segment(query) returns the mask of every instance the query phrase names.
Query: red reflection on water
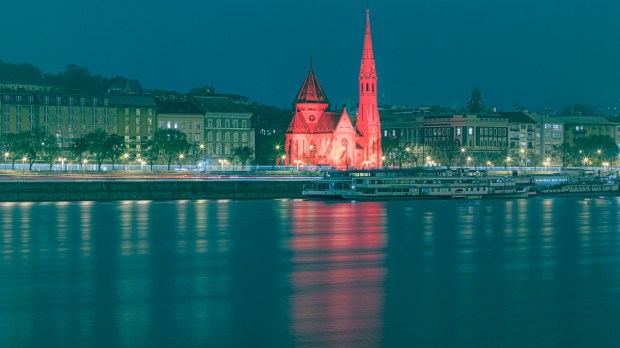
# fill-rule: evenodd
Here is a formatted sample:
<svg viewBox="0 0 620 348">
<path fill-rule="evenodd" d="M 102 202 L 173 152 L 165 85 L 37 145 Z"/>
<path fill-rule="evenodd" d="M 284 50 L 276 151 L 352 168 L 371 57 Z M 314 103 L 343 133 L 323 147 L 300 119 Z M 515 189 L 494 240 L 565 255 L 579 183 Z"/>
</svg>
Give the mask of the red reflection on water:
<svg viewBox="0 0 620 348">
<path fill-rule="evenodd" d="M 318 202 L 305 202 L 291 207 L 291 229 L 293 233 L 290 243 L 294 255 L 295 269 L 292 275 L 292 285 L 294 293 L 292 299 L 292 328 L 298 346 L 310 346 L 319 345 L 343 347 L 355 347 L 376 346 L 380 345 L 381 319 L 383 310 L 384 250 L 386 243 L 386 220 L 384 203 L 377 202 L 325 204 Z"/>
</svg>

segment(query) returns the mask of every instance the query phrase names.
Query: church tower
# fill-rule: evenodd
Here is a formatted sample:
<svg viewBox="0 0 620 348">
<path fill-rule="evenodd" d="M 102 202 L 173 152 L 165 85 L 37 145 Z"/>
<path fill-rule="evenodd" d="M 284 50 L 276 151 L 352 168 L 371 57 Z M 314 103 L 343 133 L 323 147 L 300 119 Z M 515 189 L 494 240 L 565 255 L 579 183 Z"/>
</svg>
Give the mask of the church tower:
<svg viewBox="0 0 620 348">
<path fill-rule="evenodd" d="M 359 80 L 359 103 L 356 127 L 361 137 L 359 142 L 362 148 L 362 153 L 359 159 L 363 163 L 365 167 L 382 167 L 381 128 L 377 100 L 377 78 L 372 43 L 370 24 L 370 11 L 367 7 L 366 12 L 366 24 L 363 50 Z"/>
</svg>

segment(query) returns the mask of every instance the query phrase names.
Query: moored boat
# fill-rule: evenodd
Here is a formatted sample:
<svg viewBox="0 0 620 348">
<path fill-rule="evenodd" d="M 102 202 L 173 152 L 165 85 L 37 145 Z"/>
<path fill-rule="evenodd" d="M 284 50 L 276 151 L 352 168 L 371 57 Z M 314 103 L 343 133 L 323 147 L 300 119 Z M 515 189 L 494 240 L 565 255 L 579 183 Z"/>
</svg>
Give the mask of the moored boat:
<svg viewBox="0 0 620 348">
<path fill-rule="evenodd" d="M 382 200 L 405 199 L 471 199 L 494 198 L 526 198 L 530 196 L 528 190 L 517 187 L 514 178 L 510 176 L 495 177 L 475 175 L 471 176 L 459 171 L 453 171 L 445 170 L 402 170 L 394 171 L 380 170 L 350 171 L 328 176 L 314 182 L 311 188 L 305 189 L 302 194 L 309 198 L 340 198 L 349 200 Z"/>
</svg>

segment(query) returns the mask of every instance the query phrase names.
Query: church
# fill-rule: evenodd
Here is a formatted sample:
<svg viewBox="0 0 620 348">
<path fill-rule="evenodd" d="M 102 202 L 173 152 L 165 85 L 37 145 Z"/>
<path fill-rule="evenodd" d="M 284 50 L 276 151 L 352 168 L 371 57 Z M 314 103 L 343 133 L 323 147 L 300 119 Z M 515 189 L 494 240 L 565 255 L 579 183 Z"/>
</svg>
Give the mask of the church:
<svg viewBox="0 0 620 348">
<path fill-rule="evenodd" d="M 370 10 L 366 9 L 366 24 L 359 80 L 359 102 L 356 121 L 354 125 L 346 109 L 338 112 L 329 111 L 330 103 L 313 71 L 312 66 L 301 87 L 294 102 L 295 112 L 287 131 L 285 147 L 286 157 L 284 162 L 288 165 L 297 165 L 330 166 L 336 168 L 377 168 L 382 166 L 381 130 L 377 100 L 377 77 L 373 52 L 370 25 Z"/>
</svg>

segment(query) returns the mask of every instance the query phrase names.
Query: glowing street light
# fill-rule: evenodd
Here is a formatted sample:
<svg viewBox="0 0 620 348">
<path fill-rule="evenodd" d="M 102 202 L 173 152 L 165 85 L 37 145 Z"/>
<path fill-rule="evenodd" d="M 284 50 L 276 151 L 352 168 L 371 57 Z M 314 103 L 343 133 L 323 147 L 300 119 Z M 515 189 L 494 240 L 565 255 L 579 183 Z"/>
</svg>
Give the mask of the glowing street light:
<svg viewBox="0 0 620 348">
<path fill-rule="evenodd" d="M 6 163 L 8 158 L 10 155 L 10 153 L 9 152 L 5 152 L 4 155 L 4 163 Z"/>
<path fill-rule="evenodd" d="M 66 159 L 62 157 L 61 157 L 57 159 L 59 160 L 57 161 L 61 162 L 61 166 L 60 171 L 62 172 L 64 169 L 64 163 Z"/>
<path fill-rule="evenodd" d="M 298 159 L 294 161 L 296 165 L 296 170 L 299 171 L 299 166 L 302 162 L 302 161 Z"/>
</svg>

